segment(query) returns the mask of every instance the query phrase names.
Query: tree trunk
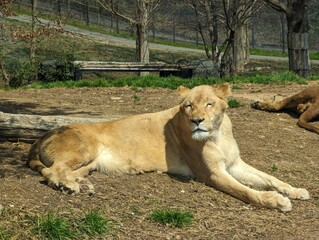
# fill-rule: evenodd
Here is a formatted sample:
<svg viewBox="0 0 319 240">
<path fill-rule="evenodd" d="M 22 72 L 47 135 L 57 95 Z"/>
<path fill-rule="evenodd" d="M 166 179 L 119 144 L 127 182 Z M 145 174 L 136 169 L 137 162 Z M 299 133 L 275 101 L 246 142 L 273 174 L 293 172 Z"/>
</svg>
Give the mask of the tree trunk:
<svg viewBox="0 0 319 240">
<path fill-rule="evenodd" d="M 286 53 L 286 36 L 285 38 L 286 34 L 286 29 L 285 25 L 286 27 L 286 22 L 283 20 L 285 19 L 285 15 L 281 13 L 280 14 L 281 30 L 281 37 L 280 35 L 281 42 L 282 52 L 285 53 Z"/>
<path fill-rule="evenodd" d="M 288 36 L 287 36 L 289 63 L 289 70 L 303 77 L 309 77 L 311 74 L 311 69 L 309 61 L 308 30 L 309 26 L 306 0 L 289 0 L 288 5 L 289 13 L 287 14 Z"/>
<path fill-rule="evenodd" d="M 208 1 L 209 0 L 205 0 L 204 3 L 204 5 L 206 16 L 207 25 L 209 36 L 211 48 L 211 57 L 212 61 L 216 61 L 217 53 L 218 32 L 218 28 L 217 26 L 218 22 L 217 17 L 215 11 L 216 13 L 215 5 L 213 1 L 212 0 L 210 4 Z"/>
<path fill-rule="evenodd" d="M 249 45 L 247 33 L 247 24 L 242 24 L 235 30 L 234 35 L 234 47 L 233 51 L 234 57 L 234 70 L 236 73 L 240 73 L 244 71 L 244 67 L 247 62 L 248 62 L 249 54 Z"/>
<path fill-rule="evenodd" d="M 81 118 L 61 116 L 47 116 L 31 115 L 2 113 L 0 113 L 0 140 L 19 141 L 28 142 L 32 143 L 37 139 L 42 136 L 48 131 L 55 128 L 62 126 L 79 123 L 88 122 L 97 122 L 110 121 L 119 117 L 99 118 Z"/>
<path fill-rule="evenodd" d="M 149 54 L 148 33 L 148 3 L 144 0 L 138 0 L 137 3 L 137 20 L 138 20 L 136 24 L 136 48 L 137 54 L 136 54 L 138 62 L 147 63 L 149 62 Z"/>
<path fill-rule="evenodd" d="M 36 42 L 36 14 L 37 0 L 32 0 L 32 20 L 31 31 L 30 48 L 30 62 L 33 64 L 35 61 Z"/>
</svg>

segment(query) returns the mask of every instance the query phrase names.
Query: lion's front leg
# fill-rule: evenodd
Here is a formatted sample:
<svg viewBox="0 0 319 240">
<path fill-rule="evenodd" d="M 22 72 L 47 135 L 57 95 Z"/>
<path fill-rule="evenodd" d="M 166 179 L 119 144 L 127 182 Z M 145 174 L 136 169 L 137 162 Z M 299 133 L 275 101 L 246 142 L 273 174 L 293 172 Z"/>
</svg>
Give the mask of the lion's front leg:
<svg viewBox="0 0 319 240">
<path fill-rule="evenodd" d="M 274 209 L 278 209 L 282 211 L 290 211 L 292 207 L 289 199 L 278 193 L 274 191 L 258 191 L 250 188 L 246 186 L 239 182 L 225 170 L 219 169 L 215 170 L 206 184 L 210 185 L 243 201 L 252 204 Z"/>
<path fill-rule="evenodd" d="M 236 163 L 229 168 L 229 173 L 236 179 L 243 184 L 250 186 L 254 188 L 266 190 L 273 190 L 283 194 L 291 199 L 295 199 L 306 200 L 310 198 L 309 194 L 307 190 L 302 188 L 296 188 L 270 175 L 256 169 L 247 164 L 240 159 Z"/>
</svg>

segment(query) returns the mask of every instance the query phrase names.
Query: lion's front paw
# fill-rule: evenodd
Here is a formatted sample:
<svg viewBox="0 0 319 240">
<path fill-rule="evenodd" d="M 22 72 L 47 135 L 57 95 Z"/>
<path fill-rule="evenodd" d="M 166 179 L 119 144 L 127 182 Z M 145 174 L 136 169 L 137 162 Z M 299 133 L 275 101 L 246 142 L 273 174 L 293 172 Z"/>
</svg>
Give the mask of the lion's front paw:
<svg viewBox="0 0 319 240">
<path fill-rule="evenodd" d="M 291 211 L 292 209 L 292 205 L 289 199 L 290 198 L 285 197 L 281 195 L 282 198 L 278 199 L 278 204 L 277 208 L 282 211 L 284 212 Z"/>
<path fill-rule="evenodd" d="M 284 212 L 291 211 L 292 207 L 291 203 L 288 197 L 284 197 L 284 196 L 274 191 L 271 191 L 267 192 L 263 192 L 263 200 L 262 204 L 266 206 L 266 207 L 279 209 L 280 210 Z"/>
<path fill-rule="evenodd" d="M 295 188 L 289 193 L 288 197 L 292 199 L 305 200 L 306 200 L 310 199 L 310 195 L 308 191 L 306 189 L 300 188 Z"/>
<path fill-rule="evenodd" d="M 251 104 L 251 108 L 257 109 L 261 109 L 260 105 L 261 101 L 257 100 L 254 100 Z"/>
</svg>

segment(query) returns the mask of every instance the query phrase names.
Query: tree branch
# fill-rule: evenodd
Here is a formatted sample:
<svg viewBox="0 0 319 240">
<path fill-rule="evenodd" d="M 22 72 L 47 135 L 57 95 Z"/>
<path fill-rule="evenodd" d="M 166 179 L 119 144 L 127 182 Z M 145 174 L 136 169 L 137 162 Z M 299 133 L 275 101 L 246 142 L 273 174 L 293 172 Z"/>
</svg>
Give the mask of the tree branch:
<svg viewBox="0 0 319 240">
<path fill-rule="evenodd" d="M 277 11 L 284 12 L 287 16 L 290 12 L 287 5 L 286 5 L 278 0 L 263 0 L 267 3 L 275 10 Z"/>
<path fill-rule="evenodd" d="M 131 25 L 136 25 L 137 23 L 138 22 L 134 19 L 120 13 L 115 9 L 115 5 L 112 0 L 110 4 L 105 3 L 105 1 L 99 0 L 97 0 L 97 3 L 107 11 L 121 18 L 126 21 Z"/>
</svg>

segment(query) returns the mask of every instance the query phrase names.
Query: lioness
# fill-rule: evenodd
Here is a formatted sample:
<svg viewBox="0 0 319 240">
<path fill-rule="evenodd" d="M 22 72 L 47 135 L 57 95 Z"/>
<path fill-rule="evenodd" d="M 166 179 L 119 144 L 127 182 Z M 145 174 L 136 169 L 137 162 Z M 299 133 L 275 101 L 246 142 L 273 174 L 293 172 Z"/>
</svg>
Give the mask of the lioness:
<svg viewBox="0 0 319 240">
<path fill-rule="evenodd" d="M 252 106 L 257 109 L 274 112 L 283 111 L 285 110 L 292 111 L 300 115 L 297 124 L 300 127 L 313 132 L 319 134 L 319 128 L 318 128 L 308 123 L 311 121 L 319 118 L 319 87 L 310 87 L 290 97 L 284 99 L 280 101 L 271 102 L 267 102 L 255 101 Z"/>
<path fill-rule="evenodd" d="M 304 200 L 310 198 L 307 189 L 296 188 L 254 168 L 242 161 L 235 139 L 233 138 L 231 121 L 225 112 L 228 106 L 225 98 L 231 93 L 229 84 L 225 84 L 216 87 L 206 86 L 198 86 L 190 90 L 180 86 L 179 91 L 183 99 L 180 105 L 161 112 L 131 116 L 126 118 L 109 122 L 80 124 L 57 128 L 35 142 L 30 151 L 28 158 L 28 165 L 42 174 L 47 181 L 49 186 L 65 191 L 77 193 L 83 191 L 93 192 L 93 186 L 85 176 L 91 171 L 98 170 L 108 173 L 138 173 L 154 171 L 158 171 L 195 177 L 200 181 L 227 193 L 247 203 L 278 209 L 284 211 L 290 211 L 292 207 L 289 198 Z M 264 191 L 254 190 L 246 185 L 258 188 Z"/>
</svg>

